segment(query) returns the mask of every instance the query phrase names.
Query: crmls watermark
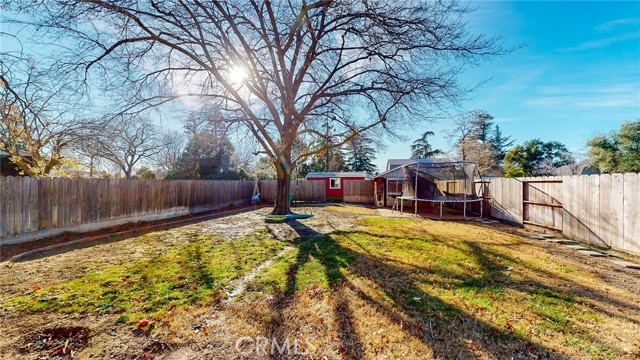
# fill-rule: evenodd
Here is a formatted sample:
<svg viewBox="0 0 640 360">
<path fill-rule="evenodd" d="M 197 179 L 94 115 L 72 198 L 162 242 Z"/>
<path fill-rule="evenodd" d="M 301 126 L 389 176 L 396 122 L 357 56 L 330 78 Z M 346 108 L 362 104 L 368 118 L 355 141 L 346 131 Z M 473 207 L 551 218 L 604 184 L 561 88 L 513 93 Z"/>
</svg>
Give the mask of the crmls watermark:
<svg viewBox="0 0 640 360">
<path fill-rule="evenodd" d="M 238 339 L 235 344 L 236 351 L 243 355 L 247 355 L 254 354 L 258 355 L 279 354 L 305 355 L 315 350 L 315 346 L 305 339 L 304 344 L 304 352 L 300 345 L 301 340 L 296 337 L 291 338 L 287 337 L 283 339 L 278 339 L 274 337 L 270 339 L 263 336 L 250 337 L 252 336 L 245 336 Z"/>
</svg>

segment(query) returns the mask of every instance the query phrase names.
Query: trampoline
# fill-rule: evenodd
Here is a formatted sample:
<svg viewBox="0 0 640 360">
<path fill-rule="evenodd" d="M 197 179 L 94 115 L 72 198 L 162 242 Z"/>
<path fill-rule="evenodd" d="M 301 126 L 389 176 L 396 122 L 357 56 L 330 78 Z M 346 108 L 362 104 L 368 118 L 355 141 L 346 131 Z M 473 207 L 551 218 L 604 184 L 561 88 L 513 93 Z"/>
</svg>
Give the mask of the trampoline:
<svg viewBox="0 0 640 360">
<path fill-rule="evenodd" d="M 445 161 L 435 161 L 428 159 L 419 159 L 376 176 L 385 178 L 387 183 L 392 180 L 398 181 L 402 179 L 402 190 L 400 194 L 387 194 L 395 200 L 392 209 L 404 212 L 404 203 L 409 200 L 414 208 L 414 214 L 418 216 L 418 203 L 431 203 L 439 206 L 439 219 L 443 219 L 443 206 L 448 205 L 462 208 L 463 219 L 476 218 L 467 216 L 470 209 L 470 203 L 480 202 L 480 219 L 483 215 L 483 198 L 476 196 L 474 184 L 474 175 L 477 163 L 457 161 L 453 162 Z"/>
</svg>

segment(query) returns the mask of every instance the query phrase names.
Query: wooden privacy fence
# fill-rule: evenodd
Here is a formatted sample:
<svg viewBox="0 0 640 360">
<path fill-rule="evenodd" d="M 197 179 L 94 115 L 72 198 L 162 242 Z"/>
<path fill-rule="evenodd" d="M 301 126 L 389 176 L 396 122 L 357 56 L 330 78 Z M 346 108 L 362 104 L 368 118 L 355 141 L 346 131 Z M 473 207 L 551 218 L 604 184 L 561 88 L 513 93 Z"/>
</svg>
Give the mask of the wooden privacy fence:
<svg viewBox="0 0 640 360">
<path fill-rule="evenodd" d="M 346 180 L 342 182 L 344 194 L 343 192 L 343 201 L 346 203 L 363 203 L 370 204 L 374 203 L 374 197 L 373 182 L 369 180 Z"/>
<path fill-rule="evenodd" d="M 183 215 L 224 207 L 234 203 L 247 202 L 251 197 L 254 185 L 252 181 L 165 180 L 123 180 L 81 179 L 13 177 L 0 177 L 0 244 L 9 244 L 32 240 L 61 233 L 65 231 L 89 231 L 133 221 L 144 221 Z"/>
<path fill-rule="evenodd" d="M 559 230 L 568 238 L 587 242 L 597 246 L 609 247 L 620 250 L 640 253 L 640 175 L 636 173 L 621 174 L 587 175 L 511 179 L 505 178 L 491 179 L 487 190 L 491 199 L 491 216 L 521 224 L 530 224 L 539 225 Z"/>
<path fill-rule="evenodd" d="M 310 202 L 326 202 L 326 196 L 325 181 L 290 180 L 290 193 L 293 194 L 293 201 Z M 264 180 L 259 182 L 259 187 L 262 201 L 266 202 L 273 203 L 277 190 L 277 180 Z"/>
</svg>

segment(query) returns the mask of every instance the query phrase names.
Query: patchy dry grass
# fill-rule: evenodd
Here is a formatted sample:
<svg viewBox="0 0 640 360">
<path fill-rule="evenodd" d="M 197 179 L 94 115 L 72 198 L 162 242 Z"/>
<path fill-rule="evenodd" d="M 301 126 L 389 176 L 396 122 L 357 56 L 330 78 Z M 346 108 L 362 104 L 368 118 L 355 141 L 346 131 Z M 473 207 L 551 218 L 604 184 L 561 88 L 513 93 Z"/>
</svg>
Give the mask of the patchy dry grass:
<svg viewBox="0 0 640 360">
<path fill-rule="evenodd" d="M 368 218 L 357 221 L 362 230 L 338 231 L 315 241 L 304 243 L 294 252 L 282 257 L 253 280 L 248 297 L 255 300 L 257 293 L 277 293 L 295 299 L 287 304 L 287 329 L 309 328 L 308 308 L 315 303 L 305 292 L 315 293 L 314 289 L 328 289 L 329 307 L 333 307 L 333 322 L 338 328 L 351 327 L 347 334 L 342 334 L 343 342 L 313 333 L 316 348 L 333 349 L 343 356 L 373 358 L 385 355 L 412 354 L 417 357 L 430 354 L 436 357 L 523 358 L 571 357 L 602 359 L 640 356 L 638 295 L 613 287 L 595 277 L 578 263 L 558 259 L 518 237 L 467 224 L 401 219 Z M 328 328 L 324 334 L 332 335 Z M 271 324 L 261 324 L 268 329 Z"/>
<path fill-rule="evenodd" d="M 169 310 L 176 307 L 195 304 L 202 301 L 215 301 L 224 296 L 222 291 L 229 281 L 250 270 L 271 257 L 284 247 L 284 243 L 269 238 L 262 232 L 251 236 L 227 240 L 209 235 L 201 235 L 194 238 L 188 243 L 168 247 L 154 257 L 127 264 L 112 266 L 70 281 L 43 288 L 38 287 L 26 295 L 16 297 L 2 304 L 2 308 L 29 312 L 50 311 L 66 313 L 111 313 L 122 314 L 116 322 L 127 322 L 136 320 L 142 317 L 160 318 Z"/>
<path fill-rule="evenodd" d="M 343 205 L 333 205 L 325 207 L 324 210 L 332 212 L 350 215 L 369 216 L 375 216 L 378 214 L 376 209 L 357 206 Z"/>
<path fill-rule="evenodd" d="M 331 206 L 315 209 L 313 219 L 271 225 L 246 237 L 226 239 L 212 235 L 199 235 L 189 241 L 167 246 L 150 257 L 103 268 L 57 284 L 9 298 L 1 307 L 26 316 L 89 313 L 111 318 L 116 330 L 127 326 L 114 323 L 132 321 L 142 316 L 155 316 L 154 338 L 190 355 L 185 358 L 293 358 L 293 353 L 270 354 L 271 343 L 259 350 L 251 340 L 238 347 L 238 338 L 298 341 L 297 350 L 312 358 L 349 359 L 408 358 L 544 359 L 549 358 L 632 359 L 640 357 L 640 295 L 637 287 L 624 285 L 638 280 L 632 273 L 616 272 L 598 264 L 586 266 L 581 258 L 554 250 L 556 245 L 535 242 L 488 227 L 469 223 L 375 217 L 375 210 L 351 206 Z M 245 292 L 227 302 L 222 300 L 232 281 L 269 259 L 273 260 L 248 281 Z M 286 239 L 273 239 L 278 234 L 288 234 Z M 613 276 L 625 281 L 611 282 Z"/>
</svg>

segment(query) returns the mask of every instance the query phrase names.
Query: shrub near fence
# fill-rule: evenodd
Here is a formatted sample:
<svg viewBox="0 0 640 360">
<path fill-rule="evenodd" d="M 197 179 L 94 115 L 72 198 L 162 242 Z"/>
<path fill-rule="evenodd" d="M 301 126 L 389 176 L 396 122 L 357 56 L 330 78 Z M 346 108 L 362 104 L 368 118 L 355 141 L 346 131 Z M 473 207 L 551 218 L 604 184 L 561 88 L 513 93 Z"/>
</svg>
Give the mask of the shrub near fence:
<svg viewBox="0 0 640 360">
<path fill-rule="evenodd" d="M 167 180 L 123 180 L 81 179 L 14 177 L 0 177 L 0 244 L 16 243 L 58 234 L 67 231 L 89 231 L 133 221 L 145 221 L 178 216 L 220 208 L 249 201 L 253 191 L 253 181 Z"/>
</svg>

